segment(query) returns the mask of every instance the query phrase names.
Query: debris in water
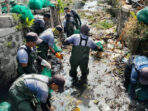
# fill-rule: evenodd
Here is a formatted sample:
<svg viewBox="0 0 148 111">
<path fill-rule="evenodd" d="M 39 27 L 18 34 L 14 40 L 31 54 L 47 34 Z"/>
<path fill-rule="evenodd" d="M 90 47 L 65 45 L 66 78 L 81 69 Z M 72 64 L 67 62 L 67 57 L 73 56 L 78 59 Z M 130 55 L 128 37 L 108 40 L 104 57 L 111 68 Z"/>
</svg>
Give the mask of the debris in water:
<svg viewBox="0 0 148 111">
<path fill-rule="evenodd" d="M 75 107 L 72 111 L 80 111 L 80 108 L 79 107 Z"/>
</svg>

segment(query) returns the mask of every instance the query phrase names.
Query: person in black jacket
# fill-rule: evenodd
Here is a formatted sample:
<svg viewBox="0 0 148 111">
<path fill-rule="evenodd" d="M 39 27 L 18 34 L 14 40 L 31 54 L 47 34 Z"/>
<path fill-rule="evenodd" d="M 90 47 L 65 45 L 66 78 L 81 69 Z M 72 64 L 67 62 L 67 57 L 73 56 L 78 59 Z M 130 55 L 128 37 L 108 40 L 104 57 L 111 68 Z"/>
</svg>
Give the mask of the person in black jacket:
<svg viewBox="0 0 148 111">
<path fill-rule="evenodd" d="M 65 14 L 69 13 L 70 12 L 72 17 L 73 17 L 75 24 L 76 28 L 79 29 L 80 29 L 81 24 L 81 20 L 79 15 L 73 10 L 71 10 L 67 7 L 65 7 L 64 10 Z"/>
</svg>

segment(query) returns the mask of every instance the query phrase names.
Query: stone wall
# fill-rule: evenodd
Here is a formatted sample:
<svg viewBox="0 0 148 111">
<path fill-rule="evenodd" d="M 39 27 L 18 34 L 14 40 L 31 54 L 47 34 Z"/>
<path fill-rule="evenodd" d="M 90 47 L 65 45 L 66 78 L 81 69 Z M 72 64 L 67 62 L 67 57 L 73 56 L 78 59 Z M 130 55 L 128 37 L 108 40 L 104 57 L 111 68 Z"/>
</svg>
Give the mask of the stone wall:
<svg viewBox="0 0 148 111">
<path fill-rule="evenodd" d="M 11 15 L 12 14 L 8 14 L 4 15 L 0 15 L 0 87 L 5 86 L 3 87 L 10 85 L 8 84 L 12 82 L 11 81 L 16 77 L 16 56 L 17 50 L 23 42 L 22 32 L 21 31 L 17 31 L 15 27 L 16 27 L 16 24 L 13 19 Z"/>
<path fill-rule="evenodd" d="M 16 57 L 17 50 L 23 43 L 23 39 L 24 31 L 17 31 L 16 28 L 17 22 L 13 19 L 12 14 L 0 14 L 0 88 L 4 87 L 5 89 L 8 85 L 8 88 L 10 83 L 15 79 L 16 75 L 16 70 L 17 66 Z M 48 8 L 44 8 L 41 10 L 37 10 L 31 11 L 35 14 L 38 14 L 43 15 L 45 13 L 49 13 L 51 14 L 51 18 L 50 22 L 52 28 L 53 27 L 60 24 L 60 20 L 58 16 L 57 10 L 56 6 L 55 8 L 46 7 Z"/>
<path fill-rule="evenodd" d="M 130 11 L 133 10 L 131 5 L 126 5 L 122 6 L 117 17 L 117 27 L 116 31 L 117 29 L 117 34 L 120 35 L 122 31 L 123 27 L 124 29 L 124 24 L 128 19 L 128 18 L 130 15 Z"/>
</svg>

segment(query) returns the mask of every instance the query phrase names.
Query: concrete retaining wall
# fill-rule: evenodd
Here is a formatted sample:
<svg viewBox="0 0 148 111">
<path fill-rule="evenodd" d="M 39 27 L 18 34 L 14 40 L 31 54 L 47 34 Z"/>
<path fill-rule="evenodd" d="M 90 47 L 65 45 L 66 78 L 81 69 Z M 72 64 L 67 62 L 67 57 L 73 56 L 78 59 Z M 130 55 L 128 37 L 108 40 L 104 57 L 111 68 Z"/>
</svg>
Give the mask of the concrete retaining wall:
<svg viewBox="0 0 148 111">
<path fill-rule="evenodd" d="M 17 31 L 14 24 L 15 24 L 15 23 L 11 15 L 10 14 L 8 15 L 0 15 L 0 87 L 4 86 L 4 87 L 8 85 L 11 81 L 12 79 L 16 77 L 16 56 L 17 50 L 23 42 L 22 32 L 21 31 Z"/>
<path fill-rule="evenodd" d="M 17 49 L 23 44 L 24 32 L 20 31 L 17 31 L 15 27 L 16 27 L 17 23 L 13 18 L 11 14 L 0 14 L 0 88 L 4 87 L 4 88 L 8 86 L 9 88 L 9 84 L 16 76 L 16 70 L 17 66 L 16 57 Z M 43 15 L 45 13 L 50 13 L 51 15 L 51 22 L 50 20 L 51 27 L 53 27 L 60 24 L 60 19 L 58 17 L 57 10 L 56 8 L 52 8 L 48 7 L 41 10 L 37 10 L 33 11 L 33 13 Z"/>
</svg>

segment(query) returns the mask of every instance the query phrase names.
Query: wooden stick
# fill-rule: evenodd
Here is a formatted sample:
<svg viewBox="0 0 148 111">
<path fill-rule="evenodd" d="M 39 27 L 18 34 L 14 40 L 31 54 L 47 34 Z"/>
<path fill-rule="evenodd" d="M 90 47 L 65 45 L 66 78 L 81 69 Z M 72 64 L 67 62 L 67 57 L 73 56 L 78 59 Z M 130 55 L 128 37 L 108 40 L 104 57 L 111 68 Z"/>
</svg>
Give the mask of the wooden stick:
<svg viewBox="0 0 148 111">
<path fill-rule="evenodd" d="M 115 45 L 113 49 L 114 52 L 116 45 L 117 47 L 117 42 L 120 41 L 121 41 L 122 45 L 122 49 L 123 47 L 123 37 L 125 33 L 125 32 L 124 28 L 118 39 L 116 40 Z"/>
</svg>

